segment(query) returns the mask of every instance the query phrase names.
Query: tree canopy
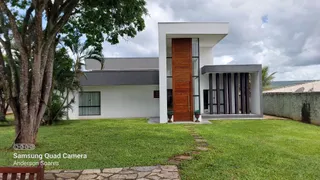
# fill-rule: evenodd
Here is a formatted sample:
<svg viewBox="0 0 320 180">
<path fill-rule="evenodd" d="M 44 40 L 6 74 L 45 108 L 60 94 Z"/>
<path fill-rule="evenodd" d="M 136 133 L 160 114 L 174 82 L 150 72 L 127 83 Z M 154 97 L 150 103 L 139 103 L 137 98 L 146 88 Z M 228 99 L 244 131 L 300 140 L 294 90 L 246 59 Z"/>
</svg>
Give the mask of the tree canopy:
<svg viewBox="0 0 320 180">
<path fill-rule="evenodd" d="M 58 44 L 62 38 L 73 42 L 82 37 L 87 44 L 94 47 L 98 50 L 102 50 L 102 42 L 107 41 L 113 44 L 119 43 L 119 37 L 134 37 L 137 33 L 145 28 L 144 17 L 147 13 L 146 4 L 145 0 L 0 0 L 0 75 L 0 83 L 6 87 L 6 94 L 10 105 L 17 121 L 16 126 L 17 143 L 35 143 L 38 130 L 41 120 L 44 115 L 50 94 L 52 81 L 55 51 Z"/>
</svg>

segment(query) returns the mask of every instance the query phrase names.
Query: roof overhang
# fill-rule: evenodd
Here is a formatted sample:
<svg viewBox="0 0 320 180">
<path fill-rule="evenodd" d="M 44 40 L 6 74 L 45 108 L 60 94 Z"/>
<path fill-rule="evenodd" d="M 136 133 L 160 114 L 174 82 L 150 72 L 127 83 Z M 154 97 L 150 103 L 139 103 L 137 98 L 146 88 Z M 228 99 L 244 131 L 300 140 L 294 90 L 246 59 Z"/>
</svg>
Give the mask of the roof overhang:
<svg viewBox="0 0 320 180">
<path fill-rule="evenodd" d="M 208 65 L 204 66 L 201 68 L 201 72 L 202 74 L 215 73 L 249 73 L 260 72 L 262 69 L 262 65 L 260 64 L 251 64 L 247 65 Z"/>
<path fill-rule="evenodd" d="M 81 86 L 97 86 L 118 85 L 158 85 L 159 83 L 159 71 L 157 70 L 109 70 L 105 71 L 101 70 L 96 70 L 98 71 L 89 71 L 85 72 L 86 77 L 85 75 L 80 78 L 80 82 Z"/>
<path fill-rule="evenodd" d="M 223 22 L 167 22 L 163 23 L 161 22 L 158 24 L 159 28 L 159 33 L 161 34 L 165 34 L 168 42 L 166 43 L 169 45 L 171 44 L 170 41 L 173 38 L 199 38 L 200 40 L 200 47 L 213 47 L 228 34 L 229 28 L 229 23 Z"/>
</svg>

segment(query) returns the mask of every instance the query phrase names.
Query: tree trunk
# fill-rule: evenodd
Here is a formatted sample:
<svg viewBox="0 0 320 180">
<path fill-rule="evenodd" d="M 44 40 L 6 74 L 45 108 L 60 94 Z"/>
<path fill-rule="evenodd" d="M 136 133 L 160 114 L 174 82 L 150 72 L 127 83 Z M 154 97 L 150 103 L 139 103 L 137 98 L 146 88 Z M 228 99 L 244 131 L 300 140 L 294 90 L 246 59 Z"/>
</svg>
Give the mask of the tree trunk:
<svg viewBox="0 0 320 180">
<path fill-rule="evenodd" d="M 52 85 L 50 92 L 50 94 L 48 102 L 47 109 L 48 114 L 47 116 L 48 120 L 47 124 L 48 122 L 48 125 L 52 125 L 53 123 L 52 114 L 53 116 L 52 109 L 52 105 L 53 93 L 54 85 Z"/>
<path fill-rule="evenodd" d="M 5 65 L 3 56 L 0 50 L 0 83 L 6 83 L 6 94 L 9 99 L 9 103 L 15 116 L 16 130 L 16 138 L 15 143 L 35 144 L 38 131 L 40 124 L 45 112 L 49 97 L 51 87 L 53 68 L 54 53 L 57 42 L 55 42 L 56 36 L 67 22 L 72 14 L 74 9 L 78 4 L 79 0 L 58 1 L 33 1 L 27 11 L 22 25 L 18 25 L 17 20 L 8 5 L 7 1 L 0 0 L 0 11 L 6 15 L 8 21 L 6 25 L 0 24 L 1 28 L 8 27 L 3 31 L 5 39 L 0 38 L 0 42 L 5 49 L 8 60 L 8 65 L 11 73 L 7 74 L 4 70 Z M 16 64 L 16 59 L 13 58 L 11 44 L 13 40 L 19 53 L 19 68 Z M 46 26 L 44 30 L 43 26 L 44 13 L 47 13 Z M 48 5 L 54 3 L 55 6 Z M 29 18 L 32 16 L 34 21 Z M 44 11 L 48 7 L 49 10 Z M 22 30 L 18 28 L 22 26 Z"/>
<path fill-rule="evenodd" d="M 1 113 L 4 117 L 6 115 L 6 111 L 7 107 L 6 109 L 6 104 L 3 90 L 1 88 L 0 91 L 0 115 Z"/>
<path fill-rule="evenodd" d="M 15 143 L 33 144 L 35 144 L 34 139 L 35 134 L 33 128 L 33 123 L 32 125 L 29 121 L 25 121 L 27 120 L 22 118 L 20 119 L 16 119 L 17 122 L 20 122 L 20 128 L 16 135 L 17 139 L 16 137 Z"/>
<path fill-rule="evenodd" d="M 9 104 L 6 104 L 6 106 L 4 112 L 6 115 L 9 107 Z"/>
</svg>

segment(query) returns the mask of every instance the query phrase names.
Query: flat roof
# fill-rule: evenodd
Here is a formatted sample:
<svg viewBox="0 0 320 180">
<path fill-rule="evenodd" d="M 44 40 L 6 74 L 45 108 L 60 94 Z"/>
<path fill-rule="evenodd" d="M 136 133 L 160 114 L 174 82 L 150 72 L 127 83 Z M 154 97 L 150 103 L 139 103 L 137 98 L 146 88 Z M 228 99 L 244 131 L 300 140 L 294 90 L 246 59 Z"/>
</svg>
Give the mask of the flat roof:
<svg viewBox="0 0 320 180">
<path fill-rule="evenodd" d="M 159 65 L 159 58 L 157 57 L 108 57 L 104 58 L 104 69 L 102 70 L 139 70 L 144 69 L 148 70 L 153 69 L 158 69 Z M 89 59 L 85 61 L 86 66 L 86 70 L 101 70 L 101 63 L 95 60 Z"/>
<path fill-rule="evenodd" d="M 202 74 L 211 73 L 236 73 L 253 72 L 258 72 L 262 70 L 262 65 L 260 64 L 249 64 L 245 65 L 206 65 L 201 68 L 201 72 Z"/>
<path fill-rule="evenodd" d="M 88 71 L 84 72 L 85 76 L 80 77 L 80 82 L 81 86 L 98 86 L 119 85 L 159 85 L 159 71 L 157 70 L 147 70 L 143 69 L 145 70 L 100 70 Z"/>
</svg>

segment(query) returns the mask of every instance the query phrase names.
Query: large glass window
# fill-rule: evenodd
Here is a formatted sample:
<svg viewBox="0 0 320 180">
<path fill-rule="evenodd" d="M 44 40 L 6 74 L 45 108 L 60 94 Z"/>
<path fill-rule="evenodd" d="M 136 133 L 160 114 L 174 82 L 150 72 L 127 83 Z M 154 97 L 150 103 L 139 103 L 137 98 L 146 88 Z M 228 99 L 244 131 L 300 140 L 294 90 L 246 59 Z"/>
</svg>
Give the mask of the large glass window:
<svg viewBox="0 0 320 180">
<path fill-rule="evenodd" d="M 172 76 L 172 59 L 173 58 L 169 57 L 167 59 L 167 76 Z"/>
<path fill-rule="evenodd" d="M 199 95 L 199 77 L 193 77 L 193 95 Z"/>
<path fill-rule="evenodd" d="M 101 101 L 100 92 L 80 92 L 79 95 L 79 116 L 88 116 L 97 115 L 101 115 Z"/>
<path fill-rule="evenodd" d="M 192 41 L 192 68 L 193 84 L 193 88 L 194 106 L 194 111 L 200 110 L 200 92 L 199 94 L 200 89 L 199 82 L 200 84 L 199 73 L 199 39 L 197 38 L 193 38 Z"/>
<path fill-rule="evenodd" d="M 205 90 L 203 90 L 204 97 L 203 106 L 204 104 L 204 109 L 206 113 L 209 113 L 210 105 L 209 90 L 207 89 Z M 222 89 L 220 89 L 220 113 L 225 113 L 224 106 L 224 90 Z M 213 94 L 212 92 L 213 98 L 212 96 L 213 104 L 213 113 L 216 114 L 217 112 L 217 104 L 216 89 L 213 89 Z"/>
<path fill-rule="evenodd" d="M 197 38 L 193 38 L 192 41 L 192 56 L 195 57 L 199 57 L 199 39 Z"/>
<path fill-rule="evenodd" d="M 193 73 L 193 76 L 199 76 L 199 58 L 192 58 Z"/>
<path fill-rule="evenodd" d="M 167 89 L 167 104 L 168 110 L 173 110 L 173 93 L 172 89 Z"/>
<path fill-rule="evenodd" d="M 200 101 L 199 96 L 194 96 L 194 111 L 200 110 Z"/>
</svg>

